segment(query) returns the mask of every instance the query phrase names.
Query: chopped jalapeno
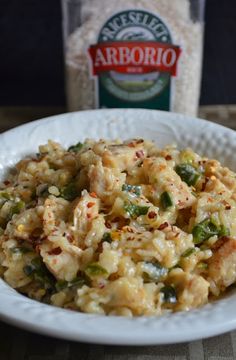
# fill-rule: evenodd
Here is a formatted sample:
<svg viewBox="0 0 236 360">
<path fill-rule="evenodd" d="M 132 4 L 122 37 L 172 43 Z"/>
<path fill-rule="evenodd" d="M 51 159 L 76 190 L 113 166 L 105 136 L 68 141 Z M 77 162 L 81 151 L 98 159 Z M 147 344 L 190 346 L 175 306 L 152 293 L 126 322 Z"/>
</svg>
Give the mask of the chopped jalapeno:
<svg viewBox="0 0 236 360">
<path fill-rule="evenodd" d="M 66 186 L 62 188 L 60 192 L 61 196 L 62 197 L 66 200 L 71 201 L 75 199 L 75 198 L 79 196 L 79 193 L 77 187 L 75 183 L 71 183 Z"/>
<path fill-rule="evenodd" d="M 212 221 L 208 218 L 198 224 L 194 226 L 193 230 L 192 231 L 193 236 L 193 240 L 195 244 L 200 244 L 211 237 L 219 234 L 219 230 L 215 224 L 211 222 Z"/>
<path fill-rule="evenodd" d="M 184 149 L 186 150 L 182 150 L 180 153 L 180 156 L 181 162 L 185 163 L 189 163 L 191 164 L 193 162 L 194 158 L 194 153 L 189 149 Z"/>
<path fill-rule="evenodd" d="M 25 207 L 25 203 L 21 200 L 19 201 L 14 203 L 12 207 L 10 209 L 8 216 L 8 222 L 11 219 L 14 214 L 19 214 Z"/>
<path fill-rule="evenodd" d="M 61 280 L 57 281 L 56 286 L 55 284 L 56 289 L 58 292 L 64 289 L 74 287 L 74 286 L 81 287 L 85 284 L 85 279 L 78 277 L 77 277 L 71 281 Z"/>
<path fill-rule="evenodd" d="M 196 184 L 200 177 L 201 176 L 199 172 L 191 165 L 187 163 L 183 163 L 176 166 L 175 170 L 176 172 L 185 183 L 190 186 L 194 186 Z"/>
<path fill-rule="evenodd" d="M 196 250 L 195 248 L 190 248 L 186 250 L 182 255 L 182 257 L 188 257 L 193 254 Z"/>
<path fill-rule="evenodd" d="M 0 198 L 6 200 L 10 200 L 11 196 L 10 198 L 10 194 L 5 191 L 1 192 L 0 193 Z"/>
<path fill-rule="evenodd" d="M 103 235 L 102 240 L 102 242 L 106 242 L 111 243 L 112 242 L 112 238 L 110 233 L 109 232 L 105 232 Z"/>
<path fill-rule="evenodd" d="M 83 145 L 83 143 L 79 142 L 78 143 L 69 147 L 68 150 L 70 152 L 78 152 L 82 149 Z"/>
<path fill-rule="evenodd" d="M 161 204 L 164 210 L 165 210 L 173 205 L 173 202 L 171 196 L 169 192 L 166 191 L 162 193 L 160 197 Z"/>
<path fill-rule="evenodd" d="M 34 258 L 31 262 L 31 263 L 25 266 L 24 266 L 23 270 L 26 275 L 32 277 L 33 280 L 38 281 L 47 289 L 53 289 L 54 287 L 55 280 L 44 264 L 41 260 L 40 258 Z"/>
<path fill-rule="evenodd" d="M 23 254 L 27 253 L 31 251 L 29 248 L 25 247 L 12 247 L 14 248 L 10 248 L 10 251 L 14 254 Z"/>
<path fill-rule="evenodd" d="M 47 184 L 43 184 L 39 186 L 36 190 L 36 195 L 40 196 L 41 197 L 47 197 L 49 196 L 49 192 L 48 190 L 49 186 Z"/>
<path fill-rule="evenodd" d="M 163 293 L 164 297 L 164 302 L 172 304 L 175 304 L 177 301 L 177 296 L 175 288 L 172 286 L 165 286 L 159 290 Z"/>
<path fill-rule="evenodd" d="M 24 266 L 23 270 L 25 274 L 25 275 L 30 276 L 35 270 L 35 268 L 30 264 L 25 266 Z"/>
<path fill-rule="evenodd" d="M 149 281 L 153 281 L 158 282 L 168 274 L 168 269 L 164 267 L 158 263 L 149 262 L 145 262 L 143 265 L 143 268 L 144 280 Z"/>
<path fill-rule="evenodd" d="M 108 275 L 108 274 L 107 270 L 102 267 L 102 266 L 97 263 L 92 263 L 88 265 L 85 270 L 85 274 L 90 278 L 94 278 L 102 276 Z"/>
<path fill-rule="evenodd" d="M 197 264 L 197 268 L 201 270 L 206 270 L 208 268 L 208 264 L 203 262 L 201 262 Z"/>
<path fill-rule="evenodd" d="M 135 185 L 123 184 L 122 187 L 122 191 L 130 192 L 136 194 L 134 195 L 140 196 L 141 194 L 141 186 Z"/>
<path fill-rule="evenodd" d="M 220 224 L 219 231 L 219 237 L 228 236 L 230 235 L 230 231 L 229 228 L 225 227 L 227 226 L 221 225 Z"/>
<path fill-rule="evenodd" d="M 135 218 L 142 215 L 146 215 L 148 213 L 149 207 L 145 206 L 140 206 L 130 203 L 125 203 L 124 205 L 124 209 L 128 214 L 131 218 Z"/>
</svg>

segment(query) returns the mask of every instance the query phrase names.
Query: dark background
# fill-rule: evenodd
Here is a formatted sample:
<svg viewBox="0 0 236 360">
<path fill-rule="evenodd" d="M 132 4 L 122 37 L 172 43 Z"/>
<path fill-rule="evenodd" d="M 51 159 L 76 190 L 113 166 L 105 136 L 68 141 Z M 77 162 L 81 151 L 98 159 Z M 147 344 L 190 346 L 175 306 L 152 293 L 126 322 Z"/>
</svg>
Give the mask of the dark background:
<svg viewBox="0 0 236 360">
<path fill-rule="evenodd" d="M 61 21 L 61 15 L 60 0 L 0 0 L 0 106 L 19 105 L 39 105 L 61 106 L 65 105 L 64 84 L 64 78 Z M 201 104 L 232 104 L 236 102 L 236 0 L 206 0 L 206 20 L 203 74 Z"/>
</svg>

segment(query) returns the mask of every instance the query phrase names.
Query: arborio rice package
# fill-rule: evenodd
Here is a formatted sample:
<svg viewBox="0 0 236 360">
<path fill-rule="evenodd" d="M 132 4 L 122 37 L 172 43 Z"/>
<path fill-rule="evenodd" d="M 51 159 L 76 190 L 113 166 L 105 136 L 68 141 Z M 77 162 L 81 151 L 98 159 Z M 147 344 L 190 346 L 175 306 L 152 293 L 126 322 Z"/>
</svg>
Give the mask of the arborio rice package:
<svg viewBox="0 0 236 360">
<path fill-rule="evenodd" d="M 197 113 L 199 100 L 202 58 L 204 0 L 62 0 L 63 10 L 63 21 L 65 52 L 67 98 L 69 111 L 98 108 L 140 108 L 157 109 L 178 112 L 195 116 Z"/>
</svg>

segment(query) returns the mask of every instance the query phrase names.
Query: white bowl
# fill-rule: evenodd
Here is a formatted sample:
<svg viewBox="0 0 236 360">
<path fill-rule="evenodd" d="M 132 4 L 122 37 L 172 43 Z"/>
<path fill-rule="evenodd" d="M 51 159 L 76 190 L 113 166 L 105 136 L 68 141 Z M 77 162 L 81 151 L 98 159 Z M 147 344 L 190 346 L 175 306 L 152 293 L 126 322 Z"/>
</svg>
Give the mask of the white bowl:
<svg viewBox="0 0 236 360">
<path fill-rule="evenodd" d="M 157 111 L 136 109 L 115 109 L 113 110 L 104 110 L 88 111 L 64 114 L 26 124 L 0 135 L 0 176 L 2 177 L 9 166 L 13 165 L 21 158 L 27 154 L 37 152 L 38 145 L 46 143 L 48 139 L 53 139 L 67 146 L 87 138 L 117 138 L 126 139 L 134 137 L 141 137 L 154 140 L 160 147 L 174 142 L 180 147 L 190 146 L 199 153 L 219 160 L 232 169 L 236 171 L 236 160 L 234 156 L 236 152 L 236 133 L 232 130 L 203 120 L 190 118 L 177 114 Z M 108 317 L 69 311 L 40 303 L 29 299 L 18 293 L 7 285 L 4 281 L 0 280 L 0 318 L 9 323 L 33 331 L 65 339 L 106 344 L 141 345 L 174 343 L 194 340 L 219 334 L 236 328 L 236 314 L 235 310 L 236 296 L 234 292 L 222 299 L 195 310 L 166 315 L 159 317 L 142 317 L 136 318 Z"/>
</svg>

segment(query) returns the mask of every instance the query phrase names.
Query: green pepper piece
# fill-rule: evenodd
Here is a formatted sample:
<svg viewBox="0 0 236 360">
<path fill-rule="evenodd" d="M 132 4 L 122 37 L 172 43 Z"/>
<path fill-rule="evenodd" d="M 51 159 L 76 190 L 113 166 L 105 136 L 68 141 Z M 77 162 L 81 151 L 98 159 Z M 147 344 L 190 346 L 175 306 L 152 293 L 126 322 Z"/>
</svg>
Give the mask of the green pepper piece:
<svg viewBox="0 0 236 360">
<path fill-rule="evenodd" d="M 27 253 L 31 251 L 29 248 L 25 247 L 12 247 L 14 248 L 10 248 L 10 251 L 14 254 L 23 254 Z"/>
<path fill-rule="evenodd" d="M 130 192 L 136 194 L 134 195 L 140 196 L 141 194 L 141 186 L 137 185 L 135 185 L 123 184 L 122 187 L 122 191 Z"/>
<path fill-rule="evenodd" d="M 82 287 L 85 283 L 85 279 L 78 277 L 77 277 L 71 281 L 61 280 L 57 281 L 56 286 L 55 284 L 56 289 L 58 292 L 67 288 L 70 288 L 75 286 L 80 287 Z"/>
<path fill-rule="evenodd" d="M 29 265 L 24 266 L 23 270 L 25 274 L 25 275 L 29 276 L 32 275 L 35 270 L 34 265 L 33 267 L 30 263 Z"/>
<path fill-rule="evenodd" d="M 167 303 L 173 304 L 177 303 L 177 296 L 175 288 L 172 286 L 165 286 L 160 290 L 164 295 L 164 301 Z"/>
<path fill-rule="evenodd" d="M 140 206 L 130 203 L 125 203 L 124 205 L 124 209 L 128 214 L 131 218 L 137 218 L 138 216 L 145 215 L 148 213 L 149 207 L 145 206 Z"/>
<path fill-rule="evenodd" d="M 211 219 L 207 218 L 198 224 L 194 226 L 193 230 L 192 231 L 193 236 L 193 240 L 195 244 L 200 244 L 211 237 L 219 234 L 219 231 L 217 227 L 214 223 L 211 222 Z"/>
<path fill-rule="evenodd" d="M 70 152 L 76 152 L 76 153 L 80 151 L 82 148 L 84 144 L 80 142 L 78 142 L 78 143 L 69 147 L 68 150 Z"/>
<path fill-rule="evenodd" d="M 195 248 L 190 248 L 188 249 L 180 256 L 184 257 L 188 257 L 193 254 L 196 250 Z"/>
<path fill-rule="evenodd" d="M 79 196 L 79 193 L 77 187 L 75 183 L 71 183 L 66 186 L 62 188 L 60 192 L 61 196 L 62 197 L 66 200 L 71 201 L 75 199 L 75 198 Z"/>
<path fill-rule="evenodd" d="M 92 263 L 88 265 L 85 270 L 85 274 L 90 278 L 94 278 L 102 276 L 108 275 L 108 273 L 106 269 L 105 269 L 97 263 Z"/>
<path fill-rule="evenodd" d="M 157 282 L 164 278 L 168 273 L 168 269 L 164 267 L 160 264 L 157 262 L 145 262 L 144 267 L 143 274 L 144 272 L 144 280 L 149 281 L 153 281 Z"/>
<path fill-rule="evenodd" d="M 230 229 L 223 225 L 220 225 L 219 230 L 219 237 L 228 236 L 230 236 Z"/>
<path fill-rule="evenodd" d="M 173 202 L 171 196 L 169 192 L 166 191 L 162 193 L 160 197 L 161 204 L 164 210 L 165 210 L 173 205 Z"/>
<path fill-rule="evenodd" d="M 201 262 L 197 264 L 197 268 L 201 270 L 206 270 L 208 268 L 208 264 L 203 262 Z"/>
<path fill-rule="evenodd" d="M 105 232 L 103 235 L 102 240 L 102 242 L 106 242 L 111 243 L 112 242 L 112 238 L 110 233 L 109 232 Z"/>
<path fill-rule="evenodd" d="M 21 201 L 16 202 L 14 206 L 13 206 L 11 210 L 12 214 L 16 214 L 21 213 L 19 212 L 25 208 L 25 204 L 24 202 L 20 200 Z"/>
<path fill-rule="evenodd" d="M 11 196 L 10 198 L 10 194 L 5 191 L 1 191 L 3 192 L 0 192 L 0 198 L 4 199 L 5 200 L 10 200 Z"/>
<path fill-rule="evenodd" d="M 193 166 L 187 163 L 183 163 L 176 166 L 175 170 L 176 172 L 185 183 L 187 183 L 188 186 L 194 186 L 197 182 L 199 179 L 201 175 Z"/>
<path fill-rule="evenodd" d="M 55 280 L 44 264 L 39 257 L 37 257 L 32 260 L 30 264 L 24 266 L 23 270 L 26 275 L 31 277 L 34 280 L 39 282 L 43 285 L 45 289 L 50 290 L 54 289 Z"/>
</svg>

